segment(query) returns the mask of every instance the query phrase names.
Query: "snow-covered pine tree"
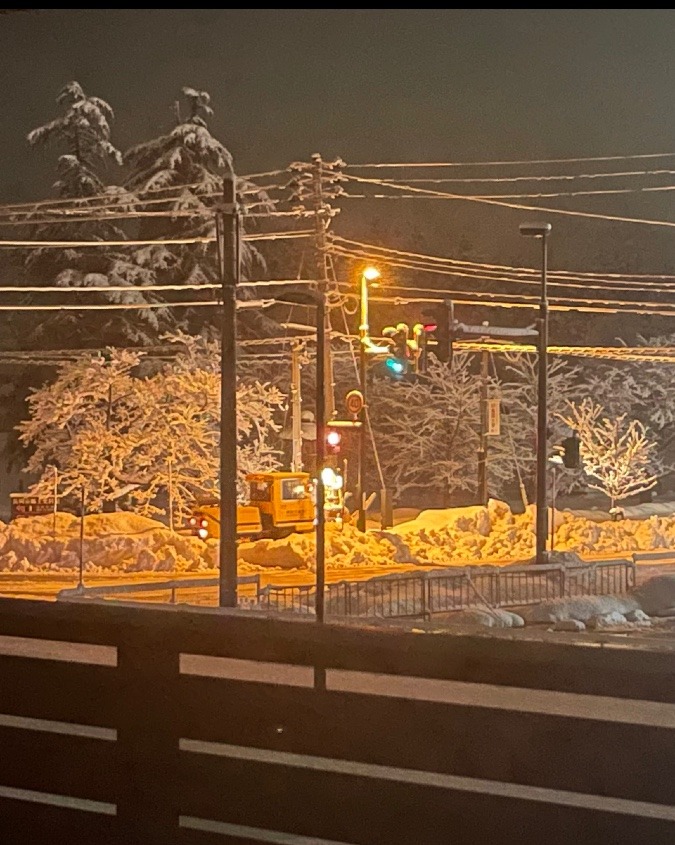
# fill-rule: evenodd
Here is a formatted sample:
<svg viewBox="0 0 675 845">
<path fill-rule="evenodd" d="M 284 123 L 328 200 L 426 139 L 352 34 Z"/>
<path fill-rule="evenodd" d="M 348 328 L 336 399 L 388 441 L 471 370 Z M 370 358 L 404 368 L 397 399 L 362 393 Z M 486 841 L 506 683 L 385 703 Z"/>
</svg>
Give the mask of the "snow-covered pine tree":
<svg viewBox="0 0 675 845">
<path fill-rule="evenodd" d="M 126 229 L 119 221 L 119 216 L 133 207 L 133 199 L 128 193 L 104 180 L 108 166 L 122 165 L 122 154 L 111 142 L 112 108 L 104 100 L 86 94 L 80 84 L 73 81 L 63 86 L 56 99 L 63 112 L 61 116 L 31 131 L 26 138 L 33 147 L 54 145 L 64 151 L 57 160 L 57 180 L 53 186 L 58 198 L 71 202 L 40 203 L 26 219 L 29 236 L 36 240 L 74 241 L 122 241 L 127 239 Z M 118 304 L 145 305 L 162 301 L 150 290 L 155 281 L 154 270 L 135 260 L 133 251 L 122 247 L 44 248 L 26 250 L 25 259 L 28 283 L 82 288 L 83 295 L 68 294 L 68 304 Z M 32 315 L 33 322 L 25 337 L 25 343 L 44 346 L 97 347 L 113 344 L 141 344 L 155 340 L 159 332 L 174 329 L 176 324 L 167 309 L 146 308 L 124 312 L 103 310 L 95 313 L 66 311 L 47 317 Z M 65 300 L 62 294 L 30 296 L 29 302 L 48 304 Z M 123 287 L 128 289 L 84 294 L 86 287 Z"/>
<path fill-rule="evenodd" d="M 145 219 L 138 230 L 144 238 L 214 237 L 215 233 L 214 207 L 222 197 L 224 172 L 232 167 L 232 157 L 228 149 L 210 133 L 207 120 L 213 113 L 209 93 L 184 86 L 182 94 L 187 106 L 183 111 L 178 100 L 174 105 L 175 124 L 169 132 L 126 150 L 124 161 L 130 171 L 125 185 L 138 199 L 138 210 L 167 211 L 168 216 Z M 214 283 L 219 280 L 216 244 L 208 243 L 149 247 L 142 250 L 142 264 L 155 270 L 159 279 L 167 283 L 184 284 Z M 259 211 L 272 206 L 267 194 L 248 181 L 238 179 L 237 190 L 244 206 Z M 242 244 L 242 276 L 250 279 L 264 271 L 264 263 L 259 252 L 245 240 Z M 242 328 L 260 336 L 276 326 L 257 312 L 248 310 L 239 317 Z M 188 311 L 188 330 L 194 333 L 213 327 L 213 316 L 204 308 Z M 237 294 L 243 298 L 253 298 L 248 288 L 241 288 Z M 201 298 L 215 301 L 214 290 L 206 290 Z"/>
</svg>

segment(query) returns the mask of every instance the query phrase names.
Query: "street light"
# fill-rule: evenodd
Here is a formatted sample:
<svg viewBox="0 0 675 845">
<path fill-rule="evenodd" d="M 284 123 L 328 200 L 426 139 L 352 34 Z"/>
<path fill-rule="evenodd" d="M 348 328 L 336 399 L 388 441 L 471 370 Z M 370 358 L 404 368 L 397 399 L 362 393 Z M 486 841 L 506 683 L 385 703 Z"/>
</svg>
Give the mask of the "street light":
<svg viewBox="0 0 675 845">
<path fill-rule="evenodd" d="M 364 492 L 365 478 L 367 435 L 366 429 L 367 417 L 367 353 L 371 343 L 369 335 L 368 296 L 368 285 L 374 285 L 380 277 L 380 272 L 374 267 L 368 266 L 361 273 L 360 284 L 359 371 L 360 392 L 363 398 L 363 404 L 359 414 L 361 425 L 359 435 L 359 456 L 357 470 L 357 503 L 358 507 L 357 528 L 361 531 L 366 531 L 365 490 Z"/>
<path fill-rule="evenodd" d="M 541 287 L 538 328 L 538 384 L 537 407 L 536 498 L 536 564 L 543 564 L 547 562 L 547 481 L 547 438 L 548 418 L 547 393 L 548 306 L 547 297 L 547 248 L 548 236 L 551 231 L 551 224 L 542 222 L 522 223 L 519 228 L 522 236 L 540 238 L 542 243 Z"/>
</svg>

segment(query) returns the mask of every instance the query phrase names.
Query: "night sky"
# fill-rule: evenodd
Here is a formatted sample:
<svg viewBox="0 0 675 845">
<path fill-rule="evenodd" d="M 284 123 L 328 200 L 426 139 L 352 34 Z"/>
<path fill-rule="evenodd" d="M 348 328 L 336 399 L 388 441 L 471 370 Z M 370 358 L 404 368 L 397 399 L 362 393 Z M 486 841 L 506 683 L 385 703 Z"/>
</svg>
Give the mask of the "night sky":
<svg viewBox="0 0 675 845">
<path fill-rule="evenodd" d="M 9 202 L 49 196 L 57 151 L 29 149 L 26 132 L 60 114 L 54 99 L 63 84 L 76 79 L 88 94 L 104 98 L 116 112 L 112 141 L 121 149 L 166 132 L 173 124 L 172 104 L 185 85 L 210 92 L 215 113 L 210 120 L 211 132 L 231 150 L 239 174 L 281 168 L 320 151 L 326 159 L 339 155 L 349 164 L 374 162 L 523 160 L 669 152 L 675 149 L 675 118 L 671 102 L 675 83 L 675 10 L 479 10 L 274 10 L 65 9 L 12 11 L 0 17 L 0 143 L 4 157 L 0 177 L 0 201 Z M 424 229 L 443 216 L 482 242 L 482 254 L 497 258 L 505 243 L 527 255 L 516 233 L 524 214 L 448 203 L 416 203 L 382 205 L 376 212 L 384 217 L 403 207 Z M 570 264 L 576 255 L 571 245 L 586 239 L 589 246 L 621 227 L 620 241 L 642 240 L 656 257 L 671 249 L 672 230 L 555 217 L 552 256 Z M 663 219 L 672 219 L 672 193 L 556 200 L 558 207 Z M 443 236 L 437 237 L 433 248 L 441 251 Z M 673 168 L 673 158 L 657 164 Z"/>
</svg>

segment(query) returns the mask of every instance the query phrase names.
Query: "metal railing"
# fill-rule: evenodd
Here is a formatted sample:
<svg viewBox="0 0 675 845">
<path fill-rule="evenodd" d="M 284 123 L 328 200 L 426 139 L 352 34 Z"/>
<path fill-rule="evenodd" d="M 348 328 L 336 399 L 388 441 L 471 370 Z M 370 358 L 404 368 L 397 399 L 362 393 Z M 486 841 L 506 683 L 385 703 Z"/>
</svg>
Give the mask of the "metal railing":
<svg viewBox="0 0 675 845">
<path fill-rule="evenodd" d="M 61 589 L 57 595 L 57 599 L 62 601 L 86 599 L 107 599 L 114 598 L 119 595 L 130 596 L 139 593 L 153 593 L 170 592 L 170 603 L 176 603 L 177 591 L 182 590 L 216 587 L 221 583 L 218 577 L 193 577 L 191 578 L 173 579 L 162 581 L 133 582 L 124 584 L 116 584 L 89 586 L 79 585 L 73 588 Z M 260 574 L 246 575 L 237 577 L 237 586 L 254 585 L 256 596 L 260 593 Z"/>
<path fill-rule="evenodd" d="M 636 584 L 636 561 L 620 559 L 573 566 L 554 564 L 539 566 L 468 566 L 390 574 L 360 581 L 346 579 L 325 586 L 325 614 L 334 617 L 396 619 L 428 619 L 435 615 L 474 608 L 505 608 L 532 605 L 554 599 L 596 595 L 614 595 L 626 593 Z M 194 578 L 70 588 L 59 591 L 57 598 L 62 601 L 103 600 L 169 592 L 171 603 L 176 603 L 178 591 L 218 587 L 218 577 Z M 314 584 L 261 586 L 261 575 L 238 576 L 238 585 L 252 587 L 250 596 L 240 595 L 240 605 L 272 612 L 314 613 L 316 591 Z"/>
<path fill-rule="evenodd" d="M 426 619 L 437 614 L 482 607 L 503 608 L 537 604 L 549 600 L 582 596 L 623 594 L 635 586 L 635 562 L 621 559 L 576 566 L 551 565 L 518 567 L 472 566 L 380 576 L 366 581 L 342 581 L 325 585 L 325 614 L 337 617 L 415 618 Z M 270 584 L 258 591 L 258 606 L 263 610 L 313 612 L 315 600 L 315 585 L 291 586 Z"/>
</svg>

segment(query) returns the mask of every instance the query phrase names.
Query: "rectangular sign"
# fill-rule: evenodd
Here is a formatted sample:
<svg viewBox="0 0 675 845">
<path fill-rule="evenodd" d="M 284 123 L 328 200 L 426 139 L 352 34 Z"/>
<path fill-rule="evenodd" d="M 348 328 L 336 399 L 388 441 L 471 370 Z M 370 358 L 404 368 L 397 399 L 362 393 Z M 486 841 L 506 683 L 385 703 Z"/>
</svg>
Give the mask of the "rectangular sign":
<svg viewBox="0 0 675 845">
<path fill-rule="evenodd" d="M 498 398 L 487 399 L 487 435 L 492 436 L 496 436 L 500 435 L 500 399 Z"/>
</svg>

